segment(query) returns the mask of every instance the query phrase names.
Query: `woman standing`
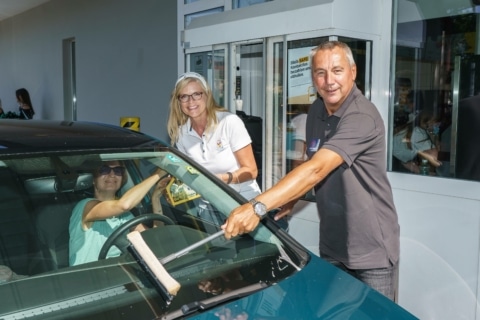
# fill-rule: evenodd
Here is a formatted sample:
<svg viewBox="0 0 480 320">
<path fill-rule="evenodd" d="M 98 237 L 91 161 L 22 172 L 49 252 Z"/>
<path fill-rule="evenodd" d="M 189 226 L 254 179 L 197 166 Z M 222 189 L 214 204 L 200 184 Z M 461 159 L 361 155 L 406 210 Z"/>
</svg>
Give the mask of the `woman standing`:
<svg viewBox="0 0 480 320">
<path fill-rule="evenodd" d="M 261 192 L 256 180 L 258 172 L 251 143 L 251 139 L 242 120 L 236 115 L 217 105 L 213 97 L 212 92 L 204 77 L 197 73 L 187 72 L 177 79 L 170 101 L 170 112 L 168 122 L 168 132 L 172 143 L 182 152 L 199 163 L 241 194 L 247 199 L 252 199 Z"/>
<path fill-rule="evenodd" d="M 30 96 L 28 92 L 25 88 L 21 88 L 16 90 L 16 96 L 19 107 L 19 112 L 18 114 L 9 110 L 6 114 L 0 104 L 0 118 L 15 119 L 20 119 L 25 120 L 32 119 L 35 113 L 31 101 Z"/>
<path fill-rule="evenodd" d="M 35 114 L 31 101 L 29 93 L 25 88 L 21 88 L 17 90 L 16 89 L 16 94 L 18 105 L 19 103 L 19 119 L 27 120 L 28 119 L 32 119 L 34 114 Z"/>
</svg>

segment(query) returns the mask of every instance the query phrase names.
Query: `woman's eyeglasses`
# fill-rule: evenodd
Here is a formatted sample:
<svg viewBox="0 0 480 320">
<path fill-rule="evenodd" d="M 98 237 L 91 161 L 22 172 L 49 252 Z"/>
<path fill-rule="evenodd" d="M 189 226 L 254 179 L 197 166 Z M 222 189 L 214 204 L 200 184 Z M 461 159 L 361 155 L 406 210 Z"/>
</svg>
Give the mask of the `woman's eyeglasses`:
<svg viewBox="0 0 480 320">
<path fill-rule="evenodd" d="M 98 171 L 99 175 L 109 175 L 113 169 L 114 175 L 119 176 L 123 176 L 123 175 L 125 171 L 125 167 L 119 166 L 112 167 L 108 166 L 101 166 Z"/>
<path fill-rule="evenodd" d="M 203 92 L 194 92 L 194 93 L 190 95 L 186 94 L 180 95 L 178 98 L 180 102 L 185 103 L 189 101 L 191 99 L 195 101 L 199 100 L 202 98 Z"/>
</svg>

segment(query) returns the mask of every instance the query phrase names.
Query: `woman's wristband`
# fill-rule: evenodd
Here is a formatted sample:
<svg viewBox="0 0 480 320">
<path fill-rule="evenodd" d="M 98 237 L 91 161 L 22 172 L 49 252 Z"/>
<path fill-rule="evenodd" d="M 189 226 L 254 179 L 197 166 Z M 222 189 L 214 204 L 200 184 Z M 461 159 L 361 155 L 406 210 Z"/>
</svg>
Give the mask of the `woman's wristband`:
<svg viewBox="0 0 480 320">
<path fill-rule="evenodd" d="M 239 184 L 240 183 L 238 174 L 234 173 L 232 174 L 234 175 L 236 179 L 236 183 Z"/>
<path fill-rule="evenodd" d="M 230 172 L 225 173 L 228 175 L 228 178 L 226 183 L 229 184 L 232 182 L 233 178 L 233 174 Z"/>
</svg>

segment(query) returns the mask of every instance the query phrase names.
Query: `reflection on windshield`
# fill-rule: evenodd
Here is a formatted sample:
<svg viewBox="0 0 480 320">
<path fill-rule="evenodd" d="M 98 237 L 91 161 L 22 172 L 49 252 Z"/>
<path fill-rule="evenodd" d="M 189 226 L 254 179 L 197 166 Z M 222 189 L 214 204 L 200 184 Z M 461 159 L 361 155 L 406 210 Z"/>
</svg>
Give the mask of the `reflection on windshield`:
<svg viewBox="0 0 480 320">
<path fill-rule="evenodd" d="M 239 269 L 235 269 L 224 273 L 218 276 L 206 279 L 200 280 L 197 285 L 200 290 L 204 292 L 209 293 L 213 295 L 218 295 L 224 293 L 228 293 L 234 290 L 245 286 L 252 283 L 250 283 L 244 279 L 252 278 L 250 274 L 244 277 Z"/>
</svg>

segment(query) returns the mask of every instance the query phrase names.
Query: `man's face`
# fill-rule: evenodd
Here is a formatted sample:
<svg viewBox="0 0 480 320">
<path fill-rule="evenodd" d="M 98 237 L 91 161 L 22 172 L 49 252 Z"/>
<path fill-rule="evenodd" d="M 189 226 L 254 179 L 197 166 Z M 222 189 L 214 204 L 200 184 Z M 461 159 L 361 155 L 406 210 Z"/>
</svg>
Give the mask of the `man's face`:
<svg viewBox="0 0 480 320">
<path fill-rule="evenodd" d="M 316 53 L 312 60 L 312 69 L 313 81 L 329 112 L 333 113 L 339 108 L 349 94 L 353 87 L 356 76 L 356 65 L 351 66 L 343 49 L 336 47 L 331 50 L 321 50 Z"/>
</svg>

